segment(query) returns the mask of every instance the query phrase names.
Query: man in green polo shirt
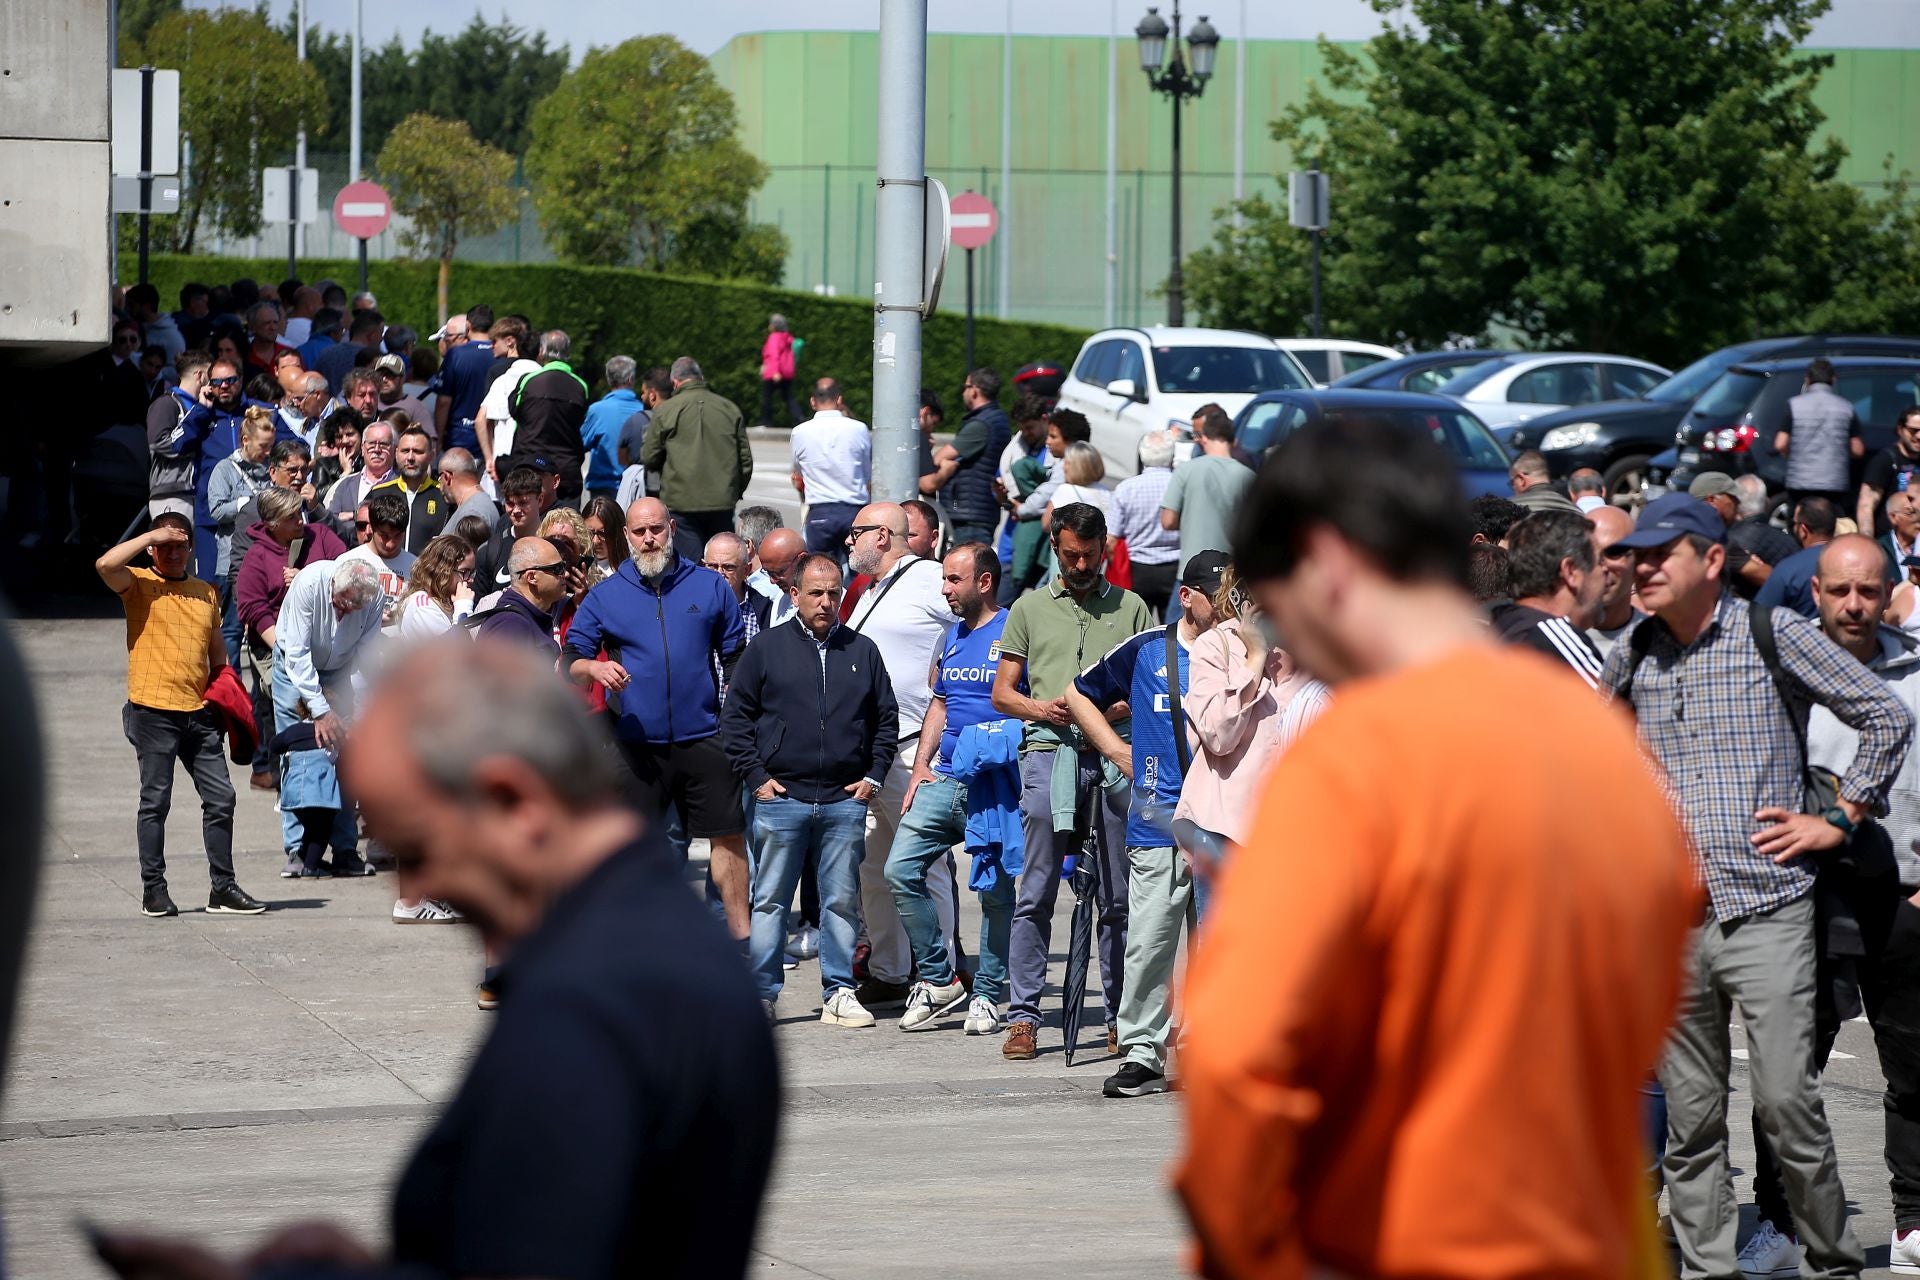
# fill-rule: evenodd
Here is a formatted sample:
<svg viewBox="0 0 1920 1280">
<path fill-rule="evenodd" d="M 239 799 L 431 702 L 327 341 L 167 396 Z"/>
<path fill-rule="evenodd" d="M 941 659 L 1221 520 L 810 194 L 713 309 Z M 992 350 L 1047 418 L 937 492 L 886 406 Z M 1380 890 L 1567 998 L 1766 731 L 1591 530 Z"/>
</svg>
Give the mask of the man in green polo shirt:
<svg viewBox="0 0 1920 1280">
<path fill-rule="evenodd" d="M 992 699 L 996 711 L 1027 722 L 1021 749 L 1022 810 L 1026 846 L 1010 938 L 1008 1033 L 1001 1052 L 1010 1060 L 1033 1059 L 1063 855 L 1073 852 L 1075 814 L 1092 813 L 1098 825 L 1099 887 L 1098 943 L 1110 1052 L 1116 1051 L 1115 1018 L 1119 1004 L 1127 919 L 1127 861 L 1124 839 L 1129 787 L 1074 725 L 1064 694 L 1076 676 L 1130 637 L 1155 625 L 1141 598 L 1108 582 L 1102 571 L 1108 549 L 1105 515 L 1091 504 L 1073 503 L 1053 511 L 1050 536 L 1060 572 L 1052 582 L 1019 598 L 1011 607 L 1002 637 Z M 1128 713 L 1123 703 L 1108 714 L 1120 724 Z"/>
</svg>

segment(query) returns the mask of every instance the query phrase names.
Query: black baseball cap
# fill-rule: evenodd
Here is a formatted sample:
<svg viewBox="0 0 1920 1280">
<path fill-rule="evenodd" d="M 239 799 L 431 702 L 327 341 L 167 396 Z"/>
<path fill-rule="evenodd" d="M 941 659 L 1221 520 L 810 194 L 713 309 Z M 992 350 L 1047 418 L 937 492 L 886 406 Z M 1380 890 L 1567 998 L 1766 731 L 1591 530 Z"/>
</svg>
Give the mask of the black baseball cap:
<svg viewBox="0 0 1920 1280">
<path fill-rule="evenodd" d="M 1719 514 L 1702 500 L 1683 493 L 1669 493 L 1648 504 L 1642 511 L 1633 532 L 1615 541 L 1612 545 L 1619 548 L 1638 549 L 1660 547 L 1688 534 L 1697 535 L 1715 543 L 1724 543 L 1726 526 Z"/>
<path fill-rule="evenodd" d="M 1231 562 L 1227 553 L 1216 550 L 1203 550 L 1190 557 L 1182 573 L 1179 585 L 1211 595 L 1219 589 L 1224 571 Z"/>
</svg>

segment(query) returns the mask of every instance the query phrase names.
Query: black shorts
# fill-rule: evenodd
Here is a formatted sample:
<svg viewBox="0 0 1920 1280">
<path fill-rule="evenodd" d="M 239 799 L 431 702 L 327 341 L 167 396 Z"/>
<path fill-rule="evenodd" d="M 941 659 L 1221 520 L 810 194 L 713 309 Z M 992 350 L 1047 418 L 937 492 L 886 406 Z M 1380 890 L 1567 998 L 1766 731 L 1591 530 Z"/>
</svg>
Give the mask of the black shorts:
<svg viewBox="0 0 1920 1280">
<path fill-rule="evenodd" d="M 625 788 L 629 802 L 647 818 L 657 819 L 669 803 L 680 806 L 689 838 L 721 838 L 742 835 L 745 827 L 742 802 L 743 784 L 733 768 L 717 735 L 695 741 L 665 745 L 620 741 L 616 744 L 629 772 Z"/>
</svg>

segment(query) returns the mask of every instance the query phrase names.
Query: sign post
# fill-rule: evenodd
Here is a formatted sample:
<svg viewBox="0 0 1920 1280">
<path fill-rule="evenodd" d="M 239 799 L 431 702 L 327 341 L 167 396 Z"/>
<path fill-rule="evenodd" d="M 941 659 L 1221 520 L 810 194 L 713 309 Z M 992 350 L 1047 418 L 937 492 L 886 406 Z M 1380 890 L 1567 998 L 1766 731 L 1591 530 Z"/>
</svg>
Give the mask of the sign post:
<svg viewBox="0 0 1920 1280">
<path fill-rule="evenodd" d="M 964 191 L 952 199 L 949 218 L 952 243 L 964 249 L 966 254 L 965 362 L 968 374 L 975 367 L 975 338 L 974 252 L 988 243 L 997 231 L 998 219 L 997 210 L 988 198 L 970 191 Z"/>
<path fill-rule="evenodd" d="M 333 206 L 334 219 L 342 231 L 358 241 L 359 291 L 367 291 L 367 241 L 387 229 L 392 217 L 391 200 L 381 186 L 369 181 L 354 181 L 343 187 L 336 197 Z"/>
<path fill-rule="evenodd" d="M 138 213 L 138 283 L 148 282 L 151 213 L 177 211 L 179 155 L 179 72 L 145 65 L 136 70 L 112 71 L 112 167 L 114 176 L 137 180 L 136 198 L 131 210 L 116 199 L 113 211 Z M 171 201 L 165 208 L 155 206 L 155 180 L 166 181 Z"/>
<path fill-rule="evenodd" d="M 1312 334 L 1317 337 L 1322 333 L 1321 286 L 1321 241 L 1324 230 L 1329 225 L 1330 201 L 1328 176 L 1315 168 L 1307 171 L 1293 171 L 1289 176 L 1290 223 L 1296 227 L 1309 230 L 1311 237 L 1311 284 Z"/>
<path fill-rule="evenodd" d="M 288 250 L 289 276 L 297 276 L 298 228 L 318 221 L 318 170 L 296 166 L 267 168 L 262 171 L 262 221 L 268 225 L 285 223 L 289 233 Z"/>
</svg>

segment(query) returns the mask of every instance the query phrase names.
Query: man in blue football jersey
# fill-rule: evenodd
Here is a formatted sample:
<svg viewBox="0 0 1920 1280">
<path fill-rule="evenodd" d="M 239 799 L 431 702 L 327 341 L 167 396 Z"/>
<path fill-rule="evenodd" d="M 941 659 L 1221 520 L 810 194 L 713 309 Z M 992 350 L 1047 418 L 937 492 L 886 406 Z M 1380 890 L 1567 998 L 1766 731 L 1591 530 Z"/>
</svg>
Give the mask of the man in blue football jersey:
<svg viewBox="0 0 1920 1280">
<path fill-rule="evenodd" d="M 1124 959 L 1124 979 L 1117 1019 L 1123 1064 L 1102 1086 L 1106 1097 L 1136 1097 L 1166 1090 L 1165 1053 L 1171 1017 L 1170 987 L 1182 929 L 1191 923 L 1192 875 L 1174 848 L 1170 830 L 1190 754 L 1184 714 L 1175 716 L 1173 691 L 1188 688 L 1188 647 L 1215 623 L 1212 596 L 1218 589 L 1229 557 L 1209 549 L 1190 557 L 1179 581 L 1179 620 L 1128 638 L 1080 675 L 1067 690 L 1067 703 L 1083 734 L 1133 782 L 1126 833 L 1129 874 L 1129 928 Z M 1124 701 L 1131 709 L 1131 744 L 1107 721 L 1105 710 Z"/>
<path fill-rule="evenodd" d="M 903 1031 L 932 1029 L 937 1020 L 967 1001 L 966 1034 L 990 1034 L 1000 1029 L 999 1003 L 1005 994 L 1014 887 L 1020 849 L 1017 752 L 1022 726 L 993 710 L 991 695 L 1007 614 L 996 606 L 1002 563 L 989 545 L 975 542 L 954 547 L 941 563 L 941 592 L 958 620 L 936 647 L 930 678 L 932 693 L 902 805 L 902 818 L 885 863 L 885 874 L 919 971 L 899 1025 Z M 928 870 L 960 843 L 979 844 L 989 816 L 978 816 L 986 797 L 957 775 L 956 760 L 969 729 L 966 758 L 990 770 L 987 736 L 1004 735 L 1003 768 L 1011 805 L 1003 805 L 1003 830 L 1014 838 L 1014 865 L 999 865 L 996 874 L 974 876 L 983 911 L 978 966 L 970 998 L 953 967 L 928 882 Z"/>
</svg>

